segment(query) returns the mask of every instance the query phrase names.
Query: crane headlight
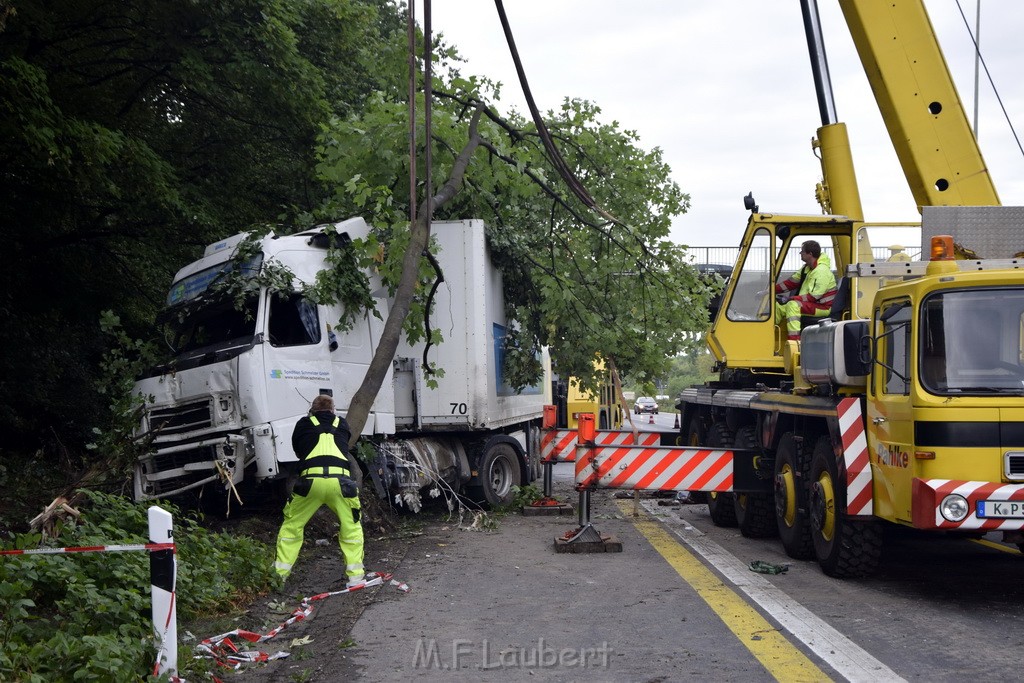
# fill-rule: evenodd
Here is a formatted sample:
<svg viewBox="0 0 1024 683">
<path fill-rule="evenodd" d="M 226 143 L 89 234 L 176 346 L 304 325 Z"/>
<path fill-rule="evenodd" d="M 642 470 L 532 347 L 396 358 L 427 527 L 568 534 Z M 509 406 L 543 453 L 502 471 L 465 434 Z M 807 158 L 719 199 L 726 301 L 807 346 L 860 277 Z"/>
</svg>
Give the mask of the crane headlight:
<svg viewBox="0 0 1024 683">
<path fill-rule="evenodd" d="M 951 522 L 962 522 L 968 515 L 970 510 L 968 502 L 962 495 L 956 494 L 950 494 L 943 499 L 940 505 L 940 512 L 943 518 Z"/>
</svg>

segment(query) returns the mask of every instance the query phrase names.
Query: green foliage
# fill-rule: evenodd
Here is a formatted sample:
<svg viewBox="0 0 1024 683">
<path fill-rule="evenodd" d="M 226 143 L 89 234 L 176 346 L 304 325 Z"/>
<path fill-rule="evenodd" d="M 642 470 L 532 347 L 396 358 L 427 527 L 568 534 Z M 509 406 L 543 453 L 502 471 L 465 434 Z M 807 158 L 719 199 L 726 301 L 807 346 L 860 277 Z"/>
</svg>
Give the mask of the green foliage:
<svg viewBox="0 0 1024 683">
<path fill-rule="evenodd" d="M 119 318 L 111 311 L 103 311 L 100 320 L 100 328 L 108 340 L 108 347 L 100 364 L 101 373 L 96 385 L 96 392 L 107 399 L 109 421 L 105 428 L 93 427 L 94 441 L 86 445 L 87 449 L 94 451 L 105 457 L 114 477 L 127 474 L 145 445 L 133 440 L 133 431 L 138 425 L 142 399 L 133 393 L 134 379 L 146 368 L 152 366 L 158 355 L 155 345 L 150 342 L 133 339 L 125 332 Z"/>
<path fill-rule="evenodd" d="M 103 310 L 115 310 L 129 336 L 139 337 L 148 328 L 175 269 L 196 258 L 203 245 L 269 221 L 303 226 L 328 193 L 315 179 L 313 145 L 317 132 L 332 116 L 351 116 L 372 92 L 404 93 L 404 20 L 399 6 L 383 0 L 228 0 L 216 3 L 137 1 L 110 3 L 97 0 L 57 0 L 0 11 L 3 30 L 0 55 L 0 224 L 7 262 L 0 276 L 0 426 L 5 448 L 34 451 L 46 436 L 79 450 L 93 425 L 103 424 L 109 401 L 91 391 L 101 374 L 104 335 L 95 323 Z"/>
<path fill-rule="evenodd" d="M 114 553 L 0 557 L 0 664 L 0 679 L 26 682 L 140 680 L 153 668 L 156 652 L 153 639 L 149 588 L 149 561 L 146 553 Z M 177 601 L 179 621 L 229 611 L 237 602 L 267 590 L 273 580 L 267 548 L 253 539 L 208 533 L 191 518 L 183 517 L 173 506 L 161 505 L 174 515 L 178 562 Z M 76 526 L 66 527 L 52 543 L 56 547 L 145 543 L 148 535 L 147 507 L 108 494 L 88 493 L 90 503 Z M 37 543 L 38 537 L 16 536 L 3 546 L 7 548 Z M 188 652 L 181 653 L 182 674 L 190 671 Z"/>
<path fill-rule="evenodd" d="M 717 374 L 711 371 L 714 361 L 713 356 L 705 350 L 695 350 L 672 359 L 672 365 L 667 377 L 666 393 L 673 398 L 673 403 L 681 391 L 689 386 L 701 385 L 710 380 L 717 378 Z"/>
<path fill-rule="evenodd" d="M 514 495 L 509 507 L 516 510 L 532 503 L 542 498 L 542 491 L 533 484 L 518 486 L 513 486 L 513 491 Z"/>
<path fill-rule="evenodd" d="M 545 121 L 568 164 L 605 213 L 598 213 L 569 193 L 541 145 L 533 123 L 516 114 L 501 115 L 497 110 L 498 90 L 488 79 L 464 77 L 457 69 L 457 54 L 448 48 L 440 50 L 432 131 L 435 147 L 433 176 L 422 192 L 436 192 L 449 177 L 458 156 L 470 140 L 470 119 L 475 110 L 483 112 L 476 129 L 480 142 L 472 152 L 461 191 L 436 211 L 434 220 L 484 218 L 494 262 L 503 272 L 508 316 L 521 324 L 506 339 L 506 376 L 515 388 L 536 383 L 541 370 L 535 354 L 542 345 L 550 346 L 554 369 L 559 375 L 580 377 L 589 389 L 598 386 L 593 361 L 597 353 L 613 359 L 620 371 L 645 382 L 665 375 L 669 358 L 698 343 L 693 333 L 706 324 L 706 304 L 712 289 L 685 260 L 685 248 L 668 240 L 671 218 L 687 210 L 689 200 L 672 181 L 660 150 L 643 150 L 636 132 L 602 121 L 599 107 L 584 100 L 566 100 L 558 110 L 546 113 Z M 319 136 L 319 177 L 335 191 L 325 210 L 340 216 L 359 213 L 374 225 L 386 250 L 381 272 L 386 284 L 398 281 L 392 265 L 400 262 L 410 201 L 407 186 L 394 179 L 408 177 L 407 105 L 384 92 L 371 97 L 357 116 L 334 118 Z M 421 286 L 405 329 L 414 333 L 423 321 L 423 294 L 432 278 L 421 270 Z"/>
</svg>

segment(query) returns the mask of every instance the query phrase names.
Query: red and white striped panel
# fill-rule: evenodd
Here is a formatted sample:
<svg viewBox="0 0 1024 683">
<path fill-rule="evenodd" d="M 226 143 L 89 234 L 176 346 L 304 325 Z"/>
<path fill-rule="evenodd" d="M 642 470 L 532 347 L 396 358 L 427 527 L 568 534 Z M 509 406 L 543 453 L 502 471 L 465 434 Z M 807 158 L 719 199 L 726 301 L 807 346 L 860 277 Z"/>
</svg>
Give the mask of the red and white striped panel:
<svg viewBox="0 0 1024 683">
<path fill-rule="evenodd" d="M 838 405 L 838 417 L 843 449 L 843 457 L 846 471 L 847 515 L 868 516 L 873 515 L 872 482 L 872 475 L 865 431 L 865 426 L 860 399 L 856 398 L 843 398 Z"/>
<path fill-rule="evenodd" d="M 595 443 L 599 445 L 636 445 L 653 446 L 660 444 L 660 432 L 653 432 L 637 431 L 635 439 L 633 430 L 612 430 L 610 431 L 597 431 L 595 438 Z"/>
<path fill-rule="evenodd" d="M 578 434 L 576 430 L 546 430 L 542 432 L 541 443 L 541 462 L 573 462 L 575 458 L 575 452 L 578 439 Z"/>
<path fill-rule="evenodd" d="M 912 489 L 912 513 L 914 526 L 923 529 L 948 529 L 1017 531 L 1024 530 L 1024 518 L 1011 519 L 997 518 L 982 518 L 977 515 L 979 501 L 999 502 L 1024 502 L 1024 484 L 1004 484 L 996 482 L 985 482 L 938 479 L 914 479 Z M 958 494 L 967 499 L 970 513 L 962 522 L 951 522 L 942 517 L 939 508 L 944 498 L 951 494 Z"/>
<path fill-rule="evenodd" d="M 726 492 L 733 490 L 733 453 L 729 450 L 714 450 L 690 447 L 600 446 L 582 447 L 577 448 L 576 483 L 578 489 L 608 488 L 638 490 L 709 491 Z"/>
<path fill-rule="evenodd" d="M 576 458 L 575 451 L 578 444 L 578 432 L 574 430 L 549 430 L 542 433 L 541 450 L 542 462 L 574 462 Z M 660 432 L 636 432 L 636 439 L 633 432 L 629 430 L 606 430 L 596 432 L 595 443 L 601 445 L 657 445 L 660 441 Z"/>
</svg>

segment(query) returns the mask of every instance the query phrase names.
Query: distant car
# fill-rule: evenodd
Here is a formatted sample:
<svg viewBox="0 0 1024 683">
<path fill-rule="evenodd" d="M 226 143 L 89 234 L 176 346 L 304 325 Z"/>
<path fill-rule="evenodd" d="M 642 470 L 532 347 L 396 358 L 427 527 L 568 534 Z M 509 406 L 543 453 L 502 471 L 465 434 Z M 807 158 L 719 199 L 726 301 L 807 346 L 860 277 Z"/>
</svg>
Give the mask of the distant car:
<svg viewBox="0 0 1024 683">
<path fill-rule="evenodd" d="M 659 410 L 659 406 L 655 399 L 648 397 L 639 397 L 634 404 L 634 413 L 638 415 L 640 414 L 647 413 L 658 414 Z"/>
</svg>

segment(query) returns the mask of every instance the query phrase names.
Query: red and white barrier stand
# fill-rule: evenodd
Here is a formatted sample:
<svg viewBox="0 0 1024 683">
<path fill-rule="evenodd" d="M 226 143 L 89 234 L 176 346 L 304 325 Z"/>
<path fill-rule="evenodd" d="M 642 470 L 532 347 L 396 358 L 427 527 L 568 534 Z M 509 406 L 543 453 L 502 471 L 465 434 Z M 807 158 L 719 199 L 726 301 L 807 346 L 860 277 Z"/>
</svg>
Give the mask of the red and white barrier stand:
<svg viewBox="0 0 1024 683">
<path fill-rule="evenodd" d="M 557 462 L 571 462 L 574 457 L 577 438 L 576 430 L 556 429 L 557 419 L 557 408 L 552 405 L 545 405 L 543 414 L 541 444 L 541 462 L 543 470 L 543 488 L 542 497 L 523 508 L 523 514 L 529 516 L 572 514 L 572 506 L 553 497 L 553 465 Z"/>
<path fill-rule="evenodd" d="M 580 492 L 579 527 L 554 540 L 557 552 L 620 552 L 621 544 L 611 536 L 599 533 L 590 523 L 590 493 L 596 489 L 611 489 L 667 491 L 705 491 L 728 492 L 733 490 L 733 468 L 734 454 L 732 450 L 660 445 L 659 433 L 644 433 L 636 441 L 622 437 L 622 432 L 596 431 L 592 415 L 582 415 L 575 460 L 576 488 Z"/>
<path fill-rule="evenodd" d="M 25 550 L 0 550 L 0 556 L 27 555 L 41 555 L 108 552 L 145 551 L 150 553 L 152 617 L 154 633 L 158 642 L 158 657 L 153 671 L 154 675 L 169 673 L 172 680 L 179 680 L 177 676 L 177 635 L 175 597 L 176 565 L 176 549 L 173 538 L 172 515 L 161 508 L 154 506 L 148 510 L 150 544 L 133 544 L 33 549 Z"/>
</svg>

